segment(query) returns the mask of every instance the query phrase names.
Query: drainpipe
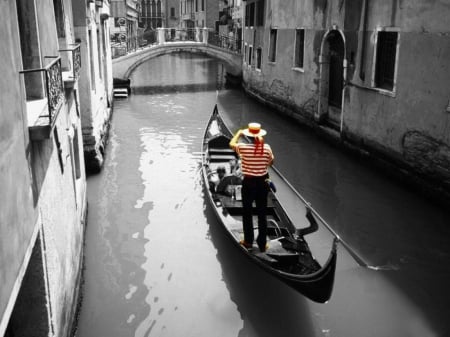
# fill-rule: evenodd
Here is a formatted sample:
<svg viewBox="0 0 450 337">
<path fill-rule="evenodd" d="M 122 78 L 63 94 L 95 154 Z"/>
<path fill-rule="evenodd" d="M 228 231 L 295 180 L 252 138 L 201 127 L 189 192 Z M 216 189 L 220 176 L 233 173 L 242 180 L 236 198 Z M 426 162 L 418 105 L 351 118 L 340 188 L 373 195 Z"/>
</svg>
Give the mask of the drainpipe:
<svg viewBox="0 0 450 337">
<path fill-rule="evenodd" d="M 363 18 L 362 27 L 362 38 L 361 45 L 362 43 L 361 50 L 359 76 L 362 81 L 364 81 L 365 77 L 365 72 L 364 68 L 365 61 L 364 63 L 365 58 L 366 44 L 367 19 L 368 14 L 369 0 L 364 0 Z"/>
<path fill-rule="evenodd" d="M 342 93 L 341 113 L 340 128 L 340 135 L 342 139 L 343 133 L 344 120 L 345 104 L 345 95 L 348 87 L 347 86 L 347 80 L 348 62 L 346 58 L 344 58 L 343 63 L 344 72 L 343 75 L 343 79 L 344 85 Z"/>
</svg>

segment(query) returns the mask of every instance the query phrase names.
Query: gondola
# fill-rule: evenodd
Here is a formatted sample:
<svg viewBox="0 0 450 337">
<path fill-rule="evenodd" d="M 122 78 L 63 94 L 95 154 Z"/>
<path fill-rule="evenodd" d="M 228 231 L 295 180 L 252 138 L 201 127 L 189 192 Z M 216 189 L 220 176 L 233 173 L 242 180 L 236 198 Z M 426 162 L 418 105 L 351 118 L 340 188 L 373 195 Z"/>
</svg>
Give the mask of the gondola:
<svg viewBox="0 0 450 337">
<path fill-rule="evenodd" d="M 333 241 L 330 254 L 325 264 L 321 266 L 313 256 L 304 236 L 318 229 L 318 221 L 311 211 L 309 205 L 305 203 L 306 210 L 307 226 L 302 228 L 296 228 L 278 199 L 275 192 L 271 190 L 268 195 L 267 218 L 267 238 L 268 246 L 265 252 L 261 252 L 255 243 L 251 249 L 244 248 L 239 242 L 243 239 L 242 216 L 242 203 L 240 194 L 241 180 L 235 175 L 231 173 L 232 167 L 238 159 L 236 154 L 229 146 L 229 142 L 232 137 L 232 133 L 225 124 L 215 104 L 214 110 L 206 127 L 201 150 L 202 158 L 202 176 L 205 189 L 205 197 L 223 227 L 238 249 L 264 270 L 311 300 L 319 303 L 323 303 L 329 300 L 333 289 L 337 256 L 337 238 Z M 215 188 L 216 172 L 218 167 L 225 167 L 227 174 L 223 180 L 227 179 L 228 183 L 225 189 L 219 193 Z M 257 222 L 254 218 L 255 238 L 257 237 Z M 278 174 L 278 170 L 271 170 L 270 175 Z"/>
</svg>

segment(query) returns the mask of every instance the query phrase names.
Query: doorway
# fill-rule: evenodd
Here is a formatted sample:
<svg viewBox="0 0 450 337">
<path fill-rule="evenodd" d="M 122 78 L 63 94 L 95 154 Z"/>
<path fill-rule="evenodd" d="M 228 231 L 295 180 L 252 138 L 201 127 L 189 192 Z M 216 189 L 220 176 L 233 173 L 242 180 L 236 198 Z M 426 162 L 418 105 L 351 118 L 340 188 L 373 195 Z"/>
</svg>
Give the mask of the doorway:
<svg viewBox="0 0 450 337">
<path fill-rule="evenodd" d="M 331 30 L 324 38 L 322 49 L 320 67 L 320 92 L 318 117 L 320 121 L 334 128 L 339 129 L 341 124 L 342 104 L 342 96 L 344 85 L 344 68 L 345 50 L 344 41 L 341 33 L 337 30 Z"/>
</svg>

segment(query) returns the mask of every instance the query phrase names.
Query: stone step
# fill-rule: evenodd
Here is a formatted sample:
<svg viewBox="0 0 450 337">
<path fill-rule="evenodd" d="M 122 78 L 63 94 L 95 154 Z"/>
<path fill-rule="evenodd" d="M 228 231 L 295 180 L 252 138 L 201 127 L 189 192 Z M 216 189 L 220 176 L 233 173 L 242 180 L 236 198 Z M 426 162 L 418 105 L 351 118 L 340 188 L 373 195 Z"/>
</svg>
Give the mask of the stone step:
<svg viewBox="0 0 450 337">
<path fill-rule="evenodd" d="M 125 88 L 117 88 L 113 89 L 114 98 L 115 97 L 128 97 L 128 90 Z"/>
</svg>

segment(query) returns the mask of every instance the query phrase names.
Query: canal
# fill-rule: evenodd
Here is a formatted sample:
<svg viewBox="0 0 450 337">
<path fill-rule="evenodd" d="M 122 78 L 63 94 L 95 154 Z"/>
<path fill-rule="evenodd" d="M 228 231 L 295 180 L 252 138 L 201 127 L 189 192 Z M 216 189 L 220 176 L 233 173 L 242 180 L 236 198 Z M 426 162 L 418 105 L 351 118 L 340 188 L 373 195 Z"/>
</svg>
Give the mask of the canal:
<svg viewBox="0 0 450 337">
<path fill-rule="evenodd" d="M 88 178 L 89 213 L 86 235 L 83 300 L 76 337 L 148 337 L 152 336 L 233 337 L 285 337 L 445 336 L 450 334 L 448 301 L 450 277 L 450 216 L 445 210 L 351 155 L 342 152 L 335 146 L 318 138 L 314 133 L 254 101 L 238 90 L 223 88 L 223 66 L 213 59 L 193 54 L 172 54 L 150 60 L 140 66 L 131 76 L 134 93 L 128 99 L 116 101 L 104 167 L 101 173 Z M 252 121 L 259 121 L 268 132 L 266 140 L 274 150 L 276 166 L 332 227 L 372 268 L 358 266 L 340 245 L 334 293 L 327 304 L 313 303 L 267 275 L 244 259 L 229 241 L 205 203 L 199 171 L 199 153 L 204 128 L 215 102 L 233 131 Z"/>
</svg>

